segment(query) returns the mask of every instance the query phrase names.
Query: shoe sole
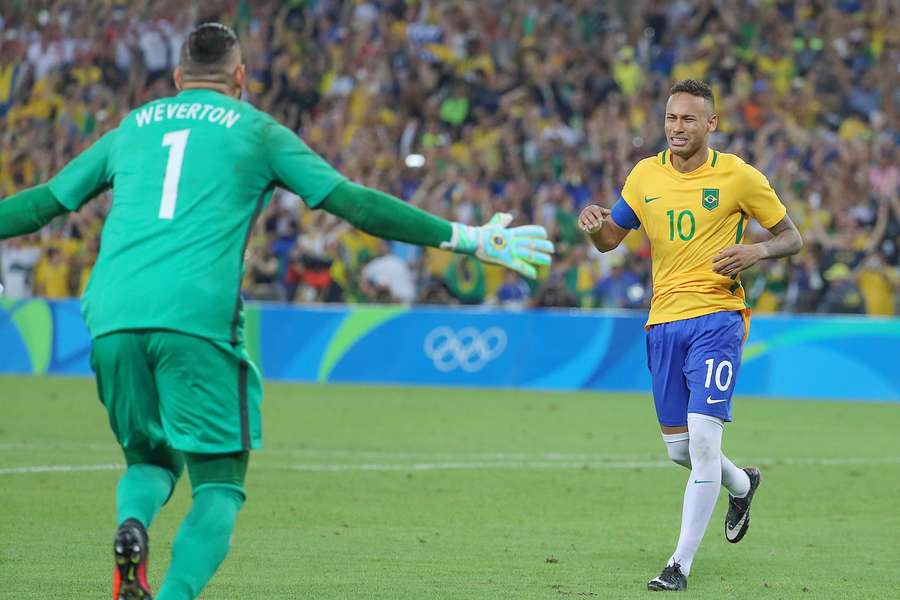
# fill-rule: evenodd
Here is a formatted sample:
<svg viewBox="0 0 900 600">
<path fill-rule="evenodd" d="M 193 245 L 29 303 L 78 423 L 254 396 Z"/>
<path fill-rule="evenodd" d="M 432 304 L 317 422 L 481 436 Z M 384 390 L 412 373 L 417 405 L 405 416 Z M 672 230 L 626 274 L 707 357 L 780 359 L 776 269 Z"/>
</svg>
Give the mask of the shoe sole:
<svg viewBox="0 0 900 600">
<path fill-rule="evenodd" d="M 756 485 L 751 487 L 749 494 L 749 502 L 747 510 L 745 514 L 743 523 L 735 538 L 729 538 L 729 530 L 726 520 L 725 527 L 725 539 L 730 543 L 735 544 L 741 541 L 748 531 L 751 519 L 750 518 L 750 509 L 752 505 L 752 500 L 753 496 L 760 485 L 762 479 L 761 474 L 757 468 L 757 476 Z"/>
<path fill-rule="evenodd" d="M 142 580 L 147 577 L 142 570 L 146 562 L 146 549 L 141 546 L 141 541 L 130 530 L 126 529 L 118 534 L 114 543 L 115 573 L 114 589 L 118 587 L 113 596 L 113 600 L 152 600 L 151 593 Z"/>
<path fill-rule="evenodd" d="M 682 591 L 686 591 L 686 588 L 676 589 L 671 589 L 664 586 L 653 581 L 647 583 L 647 587 L 648 591 L 661 592 L 673 591 L 675 592 Z"/>
</svg>

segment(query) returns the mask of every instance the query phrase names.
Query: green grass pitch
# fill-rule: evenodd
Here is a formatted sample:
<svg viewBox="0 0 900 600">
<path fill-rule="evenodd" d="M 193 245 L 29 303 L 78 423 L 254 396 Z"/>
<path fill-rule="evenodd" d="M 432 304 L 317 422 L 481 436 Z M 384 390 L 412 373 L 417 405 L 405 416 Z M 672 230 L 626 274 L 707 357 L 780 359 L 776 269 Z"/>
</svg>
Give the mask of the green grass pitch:
<svg viewBox="0 0 900 600">
<path fill-rule="evenodd" d="M 203 597 L 209 599 L 481 599 L 646 598 L 645 582 L 659 572 L 677 540 L 686 471 L 667 462 L 649 398 L 645 395 L 268 384 L 265 405 L 265 449 L 252 456 L 248 500 L 240 516 L 232 551 Z M 724 491 L 694 566 L 688 593 L 697 598 L 900 598 L 900 405 L 736 399 L 734 424 L 725 431 L 725 451 L 739 464 L 760 463 L 764 480 L 754 504 L 752 526 L 744 542 L 732 546 L 723 540 Z M 115 489 L 121 462 L 90 379 L 1 377 L 0 408 L 0 599 L 100 599 L 109 596 Z M 151 582 L 156 590 L 167 564 L 172 536 L 189 503 L 189 488 L 185 477 L 151 529 Z"/>
</svg>

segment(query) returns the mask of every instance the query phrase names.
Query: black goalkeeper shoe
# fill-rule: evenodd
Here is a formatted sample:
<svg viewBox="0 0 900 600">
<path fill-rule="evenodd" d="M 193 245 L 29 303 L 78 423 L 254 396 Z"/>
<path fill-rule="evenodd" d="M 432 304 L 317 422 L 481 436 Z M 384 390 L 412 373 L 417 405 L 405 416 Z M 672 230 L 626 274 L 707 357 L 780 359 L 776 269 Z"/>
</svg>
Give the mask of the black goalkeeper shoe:
<svg viewBox="0 0 900 600">
<path fill-rule="evenodd" d="M 147 568 L 149 547 L 147 533 L 144 527 L 138 520 L 128 519 L 119 526 L 114 541 L 114 553 L 115 563 L 113 587 L 113 600 L 152 600 L 150 589 L 147 579 Z"/>
<path fill-rule="evenodd" d="M 648 591 L 682 591 L 687 589 L 687 576 L 682 572 L 680 563 L 676 562 L 671 565 L 666 566 L 660 575 L 648 582 L 647 587 Z"/>
<path fill-rule="evenodd" d="M 735 498 L 729 494 L 729 507 L 725 519 L 725 536 L 727 541 L 731 543 L 738 543 L 744 536 L 749 528 L 750 520 L 750 507 L 753 496 L 761 481 L 761 475 L 759 470 L 755 467 L 747 467 L 742 469 L 747 473 L 750 480 L 750 489 L 747 495 L 743 498 Z"/>
</svg>

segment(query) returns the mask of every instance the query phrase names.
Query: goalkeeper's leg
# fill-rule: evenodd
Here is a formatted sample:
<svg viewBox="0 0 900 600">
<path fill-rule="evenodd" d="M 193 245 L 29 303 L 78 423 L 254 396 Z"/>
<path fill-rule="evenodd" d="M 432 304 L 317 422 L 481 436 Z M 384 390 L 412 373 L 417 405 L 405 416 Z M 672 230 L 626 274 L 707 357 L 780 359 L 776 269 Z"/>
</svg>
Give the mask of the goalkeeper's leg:
<svg viewBox="0 0 900 600">
<path fill-rule="evenodd" d="M 129 520 L 137 520 L 143 527 L 148 528 L 161 508 L 168 500 L 183 469 L 183 460 L 181 453 L 168 448 L 147 451 L 127 449 L 124 452 L 128 466 L 118 484 L 116 494 L 117 525 Z"/>
<path fill-rule="evenodd" d="M 172 493 L 183 466 L 181 454 L 171 449 L 163 448 L 154 450 L 125 449 L 125 454 L 128 467 L 118 485 L 116 495 L 117 517 L 117 529 L 114 541 L 114 556 L 115 564 L 113 584 L 113 596 L 115 600 L 149 599 L 151 595 L 147 574 L 149 555 L 149 543 L 147 530 L 160 509 L 168 500 Z"/>
<path fill-rule="evenodd" d="M 187 464 L 192 484 L 193 503 L 176 536 L 173 547 L 171 564 L 156 600 L 191 600 L 198 597 L 228 553 L 237 515 L 245 500 L 244 482 L 248 463 L 249 451 L 230 454 L 186 454 Z"/>
<path fill-rule="evenodd" d="M 116 494 L 117 529 L 114 539 L 113 599 L 151 598 L 147 573 L 149 549 L 147 529 L 170 496 L 183 469 L 183 456 L 168 444 L 161 421 L 157 386 L 147 355 L 147 334 L 143 332 L 122 331 L 95 338 L 92 345 L 91 365 L 96 375 L 99 396 L 107 411 L 111 428 L 122 447 L 128 467 L 118 483 Z"/>
</svg>

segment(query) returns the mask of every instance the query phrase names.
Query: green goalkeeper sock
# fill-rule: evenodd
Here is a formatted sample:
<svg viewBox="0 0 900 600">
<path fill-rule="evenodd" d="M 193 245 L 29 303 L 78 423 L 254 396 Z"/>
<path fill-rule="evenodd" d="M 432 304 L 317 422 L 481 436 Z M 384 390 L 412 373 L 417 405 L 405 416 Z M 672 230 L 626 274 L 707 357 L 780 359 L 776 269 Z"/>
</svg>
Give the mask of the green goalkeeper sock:
<svg viewBox="0 0 900 600">
<path fill-rule="evenodd" d="M 234 487 L 227 485 L 209 484 L 195 490 L 192 507 L 176 535 L 173 547 L 171 564 L 156 600 L 192 600 L 199 595 L 228 553 L 231 538 L 237 515 L 244 501 L 244 495 Z"/>
<path fill-rule="evenodd" d="M 176 481 L 175 475 L 167 469 L 151 464 L 131 464 L 118 483 L 116 495 L 117 513 L 117 523 L 121 524 L 128 519 L 138 519 L 147 529 L 155 517 L 171 495 Z"/>
</svg>

